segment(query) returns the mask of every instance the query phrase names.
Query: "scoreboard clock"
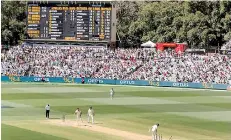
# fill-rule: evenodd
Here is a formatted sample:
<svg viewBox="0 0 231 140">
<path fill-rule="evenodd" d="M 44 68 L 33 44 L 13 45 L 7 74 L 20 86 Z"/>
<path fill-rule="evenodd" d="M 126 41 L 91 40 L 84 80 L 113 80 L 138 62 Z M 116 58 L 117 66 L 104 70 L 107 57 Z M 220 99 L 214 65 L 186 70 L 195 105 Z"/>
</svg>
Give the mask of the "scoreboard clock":
<svg viewBox="0 0 231 140">
<path fill-rule="evenodd" d="M 111 41 L 112 21 L 112 5 L 107 2 L 99 2 L 95 3 L 87 1 L 87 2 L 70 1 L 70 2 L 53 1 L 47 2 L 46 1 L 38 2 L 29 1 L 27 5 L 27 31 L 29 38 L 34 39 L 43 39 L 62 40 L 71 41 L 76 40 L 76 41 L 80 40 L 97 41 Z"/>
</svg>

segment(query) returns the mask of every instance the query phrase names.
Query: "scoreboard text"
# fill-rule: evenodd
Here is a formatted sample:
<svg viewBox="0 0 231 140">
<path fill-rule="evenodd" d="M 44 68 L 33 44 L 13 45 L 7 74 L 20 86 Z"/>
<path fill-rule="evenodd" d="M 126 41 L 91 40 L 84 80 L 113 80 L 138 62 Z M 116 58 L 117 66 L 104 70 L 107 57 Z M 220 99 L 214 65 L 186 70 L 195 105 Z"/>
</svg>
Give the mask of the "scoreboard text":
<svg viewBox="0 0 231 140">
<path fill-rule="evenodd" d="M 111 14 L 112 8 L 110 4 L 105 4 L 95 5 L 87 3 L 77 4 L 68 4 L 64 5 L 56 3 L 48 3 L 46 4 L 40 3 L 35 4 L 28 2 L 27 27 L 27 32 L 30 38 L 35 39 L 49 39 L 80 40 L 104 41 L 109 41 L 111 38 Z"/>
</svg>

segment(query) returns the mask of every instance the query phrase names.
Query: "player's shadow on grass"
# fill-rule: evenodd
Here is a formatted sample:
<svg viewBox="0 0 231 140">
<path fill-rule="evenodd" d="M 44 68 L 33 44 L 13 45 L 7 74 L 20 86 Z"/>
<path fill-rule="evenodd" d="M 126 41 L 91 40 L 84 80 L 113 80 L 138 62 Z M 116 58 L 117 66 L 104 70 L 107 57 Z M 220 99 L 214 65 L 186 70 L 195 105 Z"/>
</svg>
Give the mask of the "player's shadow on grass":
<svg viewBox="0 0 231 140">
<path fill-rule="evenodd" d="M 85 124 L 81 126 L 89 127 L 93 127 L 91 125 L 87 125 Z"/>
<path fill-rule="evenodd" d="M 102 123 L 93 123 L 96 124 L 104 124 Z"/>
<path fill-rule="evenodd" d="M 62 118 L 57 118 L 53 117 L 55 118 L 48 118 L 52 120 L 55 119 L 60 119 Z"/>
</svg>

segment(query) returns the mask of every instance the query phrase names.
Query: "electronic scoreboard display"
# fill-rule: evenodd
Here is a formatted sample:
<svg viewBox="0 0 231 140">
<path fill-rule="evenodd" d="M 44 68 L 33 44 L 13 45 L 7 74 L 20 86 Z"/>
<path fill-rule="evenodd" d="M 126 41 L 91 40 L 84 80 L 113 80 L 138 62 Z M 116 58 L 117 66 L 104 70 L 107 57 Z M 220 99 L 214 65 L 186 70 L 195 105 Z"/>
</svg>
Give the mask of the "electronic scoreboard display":
<svg viewBox="0 0 231 140">
<path fill-rule="evenodd" d="M 78 40 L 101 41 L 109 41 L 111 38 L 111 14 L 112 8 L 110 3 L 100 3 L 96 4 L 88 2 L 80 2 L 82 3 L 74 2 L 69 2 L 64 4 L 59 1 L 58 2 L 36 3 L 28 2 L 27 17 L 27 31 L 29 38 L 34 39 L 43 39 L 66 40 Z"/>
</svg>

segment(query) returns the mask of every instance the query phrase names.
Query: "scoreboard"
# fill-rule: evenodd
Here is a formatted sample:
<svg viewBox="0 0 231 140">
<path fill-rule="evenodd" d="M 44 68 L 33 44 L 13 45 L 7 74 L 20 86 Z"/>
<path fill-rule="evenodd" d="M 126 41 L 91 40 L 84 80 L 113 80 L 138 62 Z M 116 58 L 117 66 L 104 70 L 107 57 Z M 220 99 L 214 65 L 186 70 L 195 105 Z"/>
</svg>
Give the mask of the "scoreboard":
<svg viewBox="0 0 231 140">
<path fill-rule="evenodd" d="M 27 33 L 30 39 L 42 39 L 65 40 L 79 40 L 100 41 L 110 41 L 111 37 L 111 20 L 112 7 L 110 3 L 100 3 L 96 4 L 88 2 L 69 2 L 65 4 L 60 2 L 56 2 L 38 3 L 28 2 L 27 11 Z"/>
</svg>

